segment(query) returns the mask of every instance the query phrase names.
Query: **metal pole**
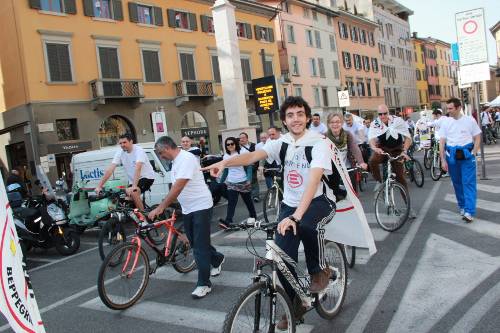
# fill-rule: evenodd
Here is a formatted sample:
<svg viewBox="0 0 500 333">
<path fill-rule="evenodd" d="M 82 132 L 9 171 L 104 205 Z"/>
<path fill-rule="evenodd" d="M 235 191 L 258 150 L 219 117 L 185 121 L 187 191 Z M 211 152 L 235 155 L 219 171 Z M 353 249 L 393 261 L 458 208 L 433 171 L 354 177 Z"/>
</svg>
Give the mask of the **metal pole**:
<svg viewBox="0 0 500 333">
<path fill-rule="evenodd" d="M 481 165 L 481 178 L 479 178 L 483 180 L 487 179 L 486 176 L 485 156 L 484 151 L 484 146 L 483 135 L 481 132 L 480 139 Z M 477 121 L 480 127 L 482 127 L 481 125 L 480 112 L 480 105 L 479 101 L 480 97 L 479 88 L 479 82 L 475 82 L 474 84 L 475 94 L 475 101 L 476 115 Z"/>
</svg>

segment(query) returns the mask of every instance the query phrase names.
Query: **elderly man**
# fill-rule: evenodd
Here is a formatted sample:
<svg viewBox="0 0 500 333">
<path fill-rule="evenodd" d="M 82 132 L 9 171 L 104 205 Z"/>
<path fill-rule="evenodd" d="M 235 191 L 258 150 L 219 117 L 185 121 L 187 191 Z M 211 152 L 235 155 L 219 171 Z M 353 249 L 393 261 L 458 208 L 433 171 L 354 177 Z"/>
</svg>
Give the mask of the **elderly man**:
<svg viewBox="0 0 500 333">
<path fill-rule="evenodd" d="M 181 145 L 182 149 L 193 154 L 197 159 L 199 163 L 202 151 L 197 147 L 192 147 L 192 140 L 190 137 L 186 136 L 185 136 L 181 138 Z"/>
<path fill-rule="evenodd" d="M 350 132 L 356 140 L 356 144 L 358 145 L 362 144 L 365 140 L 365 131 L 362 125 L 356 122 L 354 122 L 354 118 L 352 114 L 350 113 L 346 113 L 344 117 L 345 123 L 344 121 L 343 128 L 344 130 Z"/>
<path fill-rule="evenodd" d="M 321 123 L 320 116 L 318 113 L 314 113 L 312 117 L 312 122 L 309 129 L 312 131 L 325 135 L 326 134 L 328 130 L 325 124 Z"/>
</svg>

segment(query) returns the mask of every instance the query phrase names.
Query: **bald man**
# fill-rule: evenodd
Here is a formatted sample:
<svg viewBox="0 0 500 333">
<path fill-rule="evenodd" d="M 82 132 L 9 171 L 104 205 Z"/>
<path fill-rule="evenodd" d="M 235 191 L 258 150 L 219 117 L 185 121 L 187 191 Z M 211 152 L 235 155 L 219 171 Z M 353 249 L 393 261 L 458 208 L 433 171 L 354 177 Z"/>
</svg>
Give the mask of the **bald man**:
<svg viewBox="0 0 500 333">
<path fill-rule="evenodd" d="M 185 136 L 181 138 L 181 145 L 182 149 L 191 153 L 198 159 L 198 162 L 200 162 L 201 152 L 200 148 L 196 147 L 192 147 L 192 140 L 190 137 L 186 136 Z"/>
</svg>

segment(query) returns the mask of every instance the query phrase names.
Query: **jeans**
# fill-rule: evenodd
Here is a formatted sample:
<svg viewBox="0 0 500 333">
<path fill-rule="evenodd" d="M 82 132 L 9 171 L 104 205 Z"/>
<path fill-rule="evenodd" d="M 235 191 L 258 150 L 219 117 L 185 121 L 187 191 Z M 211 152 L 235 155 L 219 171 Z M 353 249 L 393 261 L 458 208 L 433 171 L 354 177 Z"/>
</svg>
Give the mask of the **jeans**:
<svg viewBox="0 0 500 333">
<path fill-rule="evenodd" d="M 326 259 L 324 255 L 324 225 L 328 223 L 333 217 L 335 213 L 335 203 L 326 198 L 323 194 L 312 200 L 297 229 L 297 235 L 294 235 L 292 230 L 288 230 L 283 237 L 280 233 L 276 233 L 275 240 L 276 244 L 289 256 L 296 262 L 298 261 L 298 249 L 301 241 L 303 242 L 308 274 L 312 275 L 321 271 L 327 267 Z M 289 283 L 279 271 L 278 276 L 280 281 L 291 300 L 295 297 L 295 292 Z M 290 207 L 282 202 L 279 220 L 281 221 L 286 217 L 292 215 L 295 211 L 297 207 Z M 286 264 L 290 271 L 296 276 L 296 272 L 291 266 Z"/>
<path fill-rule="evenodd" d="M 370 170 L 375 180 L 382 183 L 382 178 L 379 165 L 386 160 L 387 157 L 384 155 L 373 153 L 369 161 Z M 396 180 L 403 185 L 406 189 L 408 191 L 407 183 L 405 178 L 403 159 L 397 161 L 391 162 L 393 171 L 396 175 Z M 402 148 L 397 148 L 393 149 L 384 149 L 384 151 L 388 153 L 393 157 L 397 156 L 402 153 Z"/>
<path fill-rule="evenodd" d="M 196 211 L 183 216 L 184 229 L 187 237 L 193 250 L 194 257 L 198 270 L 198 277 L 197 286 L 207 286 L 211 287 L 210 276 L 211 267 L 218 267 L 221 263 L 224 257 L 224 255 L 216 251 L 216 250 L 211 244 L 211 239 L 210 228 L 213 208 Z"/>
<path fill-rule="evenodd" d="M 271 188 L 273 184 L 273 176 L 265 176 L 265 180 L 267 189 Z"/>
<path fill-rule="evenodd" d="M 476 211 L 476 196 L 477 192 L 476 183 L 476 162 L 475 158 L 463 160 L 455 160 L 454 164 L 449 164 L 449 159 L 447 156 L 448 166 L 448 171 L 452 181 L 459 208 L 472 215 L 475 215 Z"/>
<path fill-rule="evenodd" d="M 257 216 L 250 192 L 240 192 L 233 190 L 228 189 L 227 192 L 228 207 L 225 222 L 228 226 L 229 224 L 233 223 L 233 219 L 235 212 L 236 206 L 238 201 L 238 197 L 240 194 L 249 212 L 250 218 L 256 218 Z"/>
</svg>

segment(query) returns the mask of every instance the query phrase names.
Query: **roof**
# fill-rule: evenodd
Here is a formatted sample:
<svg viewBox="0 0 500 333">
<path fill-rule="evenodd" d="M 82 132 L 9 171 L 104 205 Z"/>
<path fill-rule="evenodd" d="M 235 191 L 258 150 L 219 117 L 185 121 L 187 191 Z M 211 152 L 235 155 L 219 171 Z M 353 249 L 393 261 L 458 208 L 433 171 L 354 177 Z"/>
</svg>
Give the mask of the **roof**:
<svg viewBox="0 0 500 333">
<path fill-rule="evenodd" d="M 382 6 L 385 10 L 389 11 L 394 14 L 398 14 L 405 13 L 408 15 L 413 15 L 414 13 L 412 10 L 404 6 L 398 2 L 394 0 L 373 0 L 373 5 L 377 5 Z"/>
<path fill-rule="evenodd" d="M 375 28 L 379 26 L 378 23 L 375 22 L 363 16 L 353 14 L 353 13 L 343 10 L 339 9 L 338 12 L 341 17 L 343 16 L 346 17 L 371 25 Z"/>
</svg>

